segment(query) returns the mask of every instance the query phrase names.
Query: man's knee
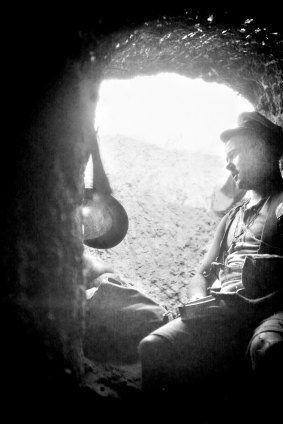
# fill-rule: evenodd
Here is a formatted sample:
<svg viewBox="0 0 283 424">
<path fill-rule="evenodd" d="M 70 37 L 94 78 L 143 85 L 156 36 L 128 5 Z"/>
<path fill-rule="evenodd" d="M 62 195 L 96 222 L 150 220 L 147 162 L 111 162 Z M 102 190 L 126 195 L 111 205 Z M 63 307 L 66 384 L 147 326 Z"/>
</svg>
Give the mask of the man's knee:
<svg viewBox="0 0 283 424">
<path fill-rule="evenodd" d="M 144 392 L 162 392 L 167 383 L 168 375 L 168 370 L 170 366 L 172 355 L 170 344 L 166 339 L 157 335 L 150 334 L 139 343 L 139 352 L 141 360 L 142 370 L 142 384 Z"/>
<path fill-rule="evenodd" d="M 269 376 L 271 378 L 277 375 L 282 377 L 283 367 L 283 334 L 278 332 L 271 331 L 267 331 L 255 335 L 250 344 L 249 351 L 250 356 L 251 360 L 252 369 L 255 374 L 259 376 Z"/>
<path fill-rule="evenodd" d="M 145 361 L 152 361 L 155 357 L 155 359 L 159 359 L 164 355 L 167 350 L 168 352 L 168 342 L 166 339 L 159 336 L 157 335 L 151 334 L 143 338 L 139 344 L 139 351 L 142 362 Z"/>
</svg>

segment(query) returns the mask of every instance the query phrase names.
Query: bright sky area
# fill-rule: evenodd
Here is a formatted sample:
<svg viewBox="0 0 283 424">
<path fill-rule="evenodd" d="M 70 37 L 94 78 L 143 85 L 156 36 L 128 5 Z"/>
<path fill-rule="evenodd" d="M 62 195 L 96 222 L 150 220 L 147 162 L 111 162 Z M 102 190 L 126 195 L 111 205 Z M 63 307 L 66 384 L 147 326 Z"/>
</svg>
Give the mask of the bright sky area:
<svg viewBox="0 0 283 424">
<path fill-rule="evenodd" d="M 224 156 L 223 145 L 218 137 L 223 130 L 236 126 L 239 112 L 255 110 L 249 102 L 227 86 L 203 81 L 202 79 L 192 79 L 173 73 L 162 73 L 154 76 L 139 76 L 132 79 L 124 80 L 113 79 L 105 80 L 100 84 L 99 99 L 95 113 L 95 126 L 100 140 L 106 135 L 121 135 L 145 142 L 158 145 L 168 149 L 183 149 Z"/>
<path fill-rule="evenodd" d="M 96 112 L 96 127 L 100 135 L 107 134 L 113 135 L 117 134 L 122 135 L 169 148 L 186 149 L 192 151 L 200 151 L 215 154 L 222 154 L 222 144 L 219 140 L 219 135 L 223 130 L 236 126 L 239 113 L 243 111 L 250 111 L 254 108 L 248 101 L 226 86 L 207 82 L 200 79 L 192 79 L 173 73 L 163 73 L 153 76 L 141 76 L 126 80 L 104 80 L 100 87 L 99 100 Z"/>
</svg>

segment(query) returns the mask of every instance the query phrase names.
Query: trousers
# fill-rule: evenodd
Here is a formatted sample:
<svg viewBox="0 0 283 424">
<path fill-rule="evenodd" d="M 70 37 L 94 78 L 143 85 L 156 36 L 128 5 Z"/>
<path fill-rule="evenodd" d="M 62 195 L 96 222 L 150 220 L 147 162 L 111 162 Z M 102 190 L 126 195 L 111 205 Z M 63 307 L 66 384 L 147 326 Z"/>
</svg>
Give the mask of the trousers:
<svg viewBox="0 0 283 424">
<path fill-rule="evenodd" d="M 231 371 L 235 374 L 244 369 L 248 372 L 256 372 L 260 374 L 262 369 L 267 367 L 265 359 L 269 359 L 274 365 L 270 351 L 277 351 L 278 367 L 283 366 L 283 318 L 283 312 L 279 312 L 259 322 L 256 317 L 247 319 L 245 315 L 239 316 L 228 308 L 219 306 L 209 309 L 201 316 L 191 318 L 185 321 L 180 318 L 174 320 L 154 331 L 140 342 L 139 349 L 142 366 L 142 380 L 144 390 L 166 390 L 180 387 L 189 386 L 217 379 Z"/>
</svg>

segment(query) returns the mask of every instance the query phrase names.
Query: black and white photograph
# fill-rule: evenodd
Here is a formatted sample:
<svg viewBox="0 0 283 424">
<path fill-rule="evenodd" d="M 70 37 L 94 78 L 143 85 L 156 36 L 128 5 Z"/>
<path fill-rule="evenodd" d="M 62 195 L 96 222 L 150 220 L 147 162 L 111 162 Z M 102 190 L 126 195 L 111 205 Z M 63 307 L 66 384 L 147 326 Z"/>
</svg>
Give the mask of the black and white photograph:
<svg viewBox="0 0 283 424">
<path fill-rule="evenodd" d="M 64 4 L 47 2 L 10 4 L 2 7 L 3 93 L 2 168 L 1 339 L 1 404 L 2 422 L 100 422 L 183 422 L 195 424 L 245 424 L 273 423 L 282 421 L 283 337 L 283 47 L 282 16 L 277 4 L 223 3 L 196 1 L 154 2 L 74 2 Z"/>
</svg>

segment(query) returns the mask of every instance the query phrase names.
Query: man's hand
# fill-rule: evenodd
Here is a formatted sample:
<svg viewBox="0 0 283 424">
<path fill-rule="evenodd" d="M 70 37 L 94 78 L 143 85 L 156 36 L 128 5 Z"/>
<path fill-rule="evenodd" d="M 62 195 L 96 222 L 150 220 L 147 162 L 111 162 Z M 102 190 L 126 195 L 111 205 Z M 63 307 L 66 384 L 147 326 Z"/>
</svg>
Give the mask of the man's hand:
<svg viewBox="0 0 283 424">
<path fill-rule="evenodd" d="M 191 301 L 207 296 L 207 284 L 205 279 L 203 275 L 201 274 L 196 274 L 190 281 L 187 287 L 186 292 L 187 297 L 189 301 Z"/>
<path fill-rule="evenodd" d="M 111 265 L 108 264 L 102 260 L 85 252 L 84 251 L 83 260 L 83 273 L 85 280 L 85 284 L 86 288 L 90 288 L 96 286 L 100 284 L 97 280 L 98 277 L 105 273 L 113 273 L 114 271 Z"/>
</svg>

